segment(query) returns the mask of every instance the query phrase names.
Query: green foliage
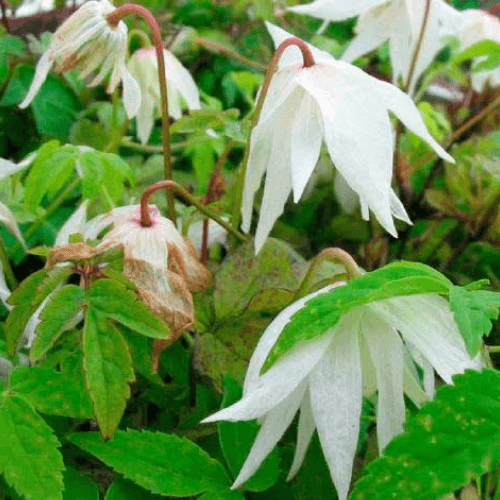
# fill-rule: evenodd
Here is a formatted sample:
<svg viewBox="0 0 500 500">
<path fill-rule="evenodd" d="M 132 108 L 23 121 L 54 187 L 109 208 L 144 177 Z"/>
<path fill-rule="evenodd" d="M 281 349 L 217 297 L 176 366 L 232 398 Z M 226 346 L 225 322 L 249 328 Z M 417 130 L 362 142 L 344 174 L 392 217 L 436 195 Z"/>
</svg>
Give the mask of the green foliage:
<svg viewBox="0 0 500 500">
<path fill-rule="evenodd" d="M 117 328 L 98 312 L 91 309 L 86 314 L 83 336 L 83 364 L 86 377 L 86 382 L 93 404 L 96 417 L 103 437 L 107 439 L 112 437 L 122 417 L 126 402 L 130 395 L 130 389 L 128 384 L 135 380 L 130 353 L 126 342 Z"/>
<path fill-rule="evenodd" d="M 15 36 L 7 35 L 5 36 L 0 36 L 0 85 L 3 84 L 8 75 L 9 69 L 9 63 L 13 55 L 14 56 L 20 56 L 24 55 L 25 51 L 25 42 L 20 38 Z"/>
<path fill-rule="evenodd" d="M 20 396 L 13 394 L 7 394 L 4 398 L 0 411 L 0 471 L 5 477 L 7 481 L 21 495 L 27 500 L 62 500 L 63 480 L 62 474 L 63 468 L 63 459 L 58 449 L 59 444 L 52 430 L 34 410 L 32 406 Z"/>
<path fill-rule="evenodd" d="M 28 322 L 38 308 L 46 298 L 52 292 L 65 280 L 73 273 L 69 268 L 59 267 L 54 268 L 46 268 L 32 274 L 25 280 L 20 285 L 9 298 L 8 302 L 14 307 L 8 317 L 6 327 L 6 338 L 9 355 L 12 356 Z"/>
<path fill-rule="evenodd" d="M 293 315 L 290 321 L 283 330 L 267 359 L 265 369 L 269 367 L 300 342 L 320 336 L 333 328 L 339 320 L 341 316 L 353 307 L 393 297 L 427 293 L 448 294 L 452 286 L 451 282 L 443 275 L 426 265 L 410 262 L 395 262 L 375 271 L 356 277 L 344 286 L 335 288 L 312 299 L 301 309 Z"/>
<path fill-rule="evenodd" d="M 466 346 L 470 355 L 475 356 L 478 352 L 482 344 L 482 337 L 489 334 L 492 328 L 492 319 L 498 319 L 500 304 L 500 293 L 483 290 L 466 290 L 459 287 L 452 287 L 450 294 L 450 306 L 454 313 L 455 320 L 465 340 Z"/>
<path fill-rule="evenodd" d="M 218 422 L 218 430 L 220 443 L 223 453 L 232 475 L 235 479 L 247 457 L 251 447 L 257 435 L 260 426 L 254 422 Z M 267 458 L 259 469 L 241 488 L 249 491 L 258 492 L 266 490 L 275 484 L 278 479 L 280 462 L 277 448 L 275 448 Z M 222 403 L 223 408 L 227 407 L 241 399 L 242 391 L 240 387 L 229 377 L 224 377 L 224 384 L 225 391 Z"/>
<path fill-rule="evenodd" d="M 83 419 L 92 419 L 94 415 L 88 393 L 86 393 L 82 377 L 72 377 L 67 373 L 59 373 L 51 369 L 34 366 L 35 367 L 18 367 L 12 372 L 9 382 L 9 390 L 19 394 L 41 413 Z"/>
<path fill-rule="evenodd" d="M 500 372 L 486 369 L 483 373 L 470 372 L 454 377 L 454 386 L 445 386 L 439 390 L 435 401 L 428 404 L 408 422 L 405 433 L 392 441 L 386 449 L 383 456 L 370 464 L 361 480 L 357 482 L 349 500 L 385 500 L 389 498 L 404 498 L 408 500 L 435 500 L 469 483 L 471 478 L 479 476 L 494 468 L 500 460 Z"/>
<path fill-rule="evenodd" d="M 113 482 L 106 493 L 105 500 L 161 500 L 162 496 L 151 493 L 132 482 L 121 477 L 117 477 Z"/>
<path fill-rule="evenodd" d="M 88 477 L 79 473 L 77 470 L 68 466 L 64 472 L 64 485 L 63 500 L 99 500 L 99 492 L 94 482 Z"/>
<path fill-rule="evenodd" d="M 103 442 L 97 433 L 75 433 L 70 439 L 73 443 L 102 460 L 117 472 L 153 493 L 176 497 L 186 497 L 206 492 L 223 493 L 229 489 L 230 482 L 221 464 L 212 458 L 195 444 L 184 438 L 158 432 L 128 430 L 116 432 L 113 441 Z"/>
</svg>

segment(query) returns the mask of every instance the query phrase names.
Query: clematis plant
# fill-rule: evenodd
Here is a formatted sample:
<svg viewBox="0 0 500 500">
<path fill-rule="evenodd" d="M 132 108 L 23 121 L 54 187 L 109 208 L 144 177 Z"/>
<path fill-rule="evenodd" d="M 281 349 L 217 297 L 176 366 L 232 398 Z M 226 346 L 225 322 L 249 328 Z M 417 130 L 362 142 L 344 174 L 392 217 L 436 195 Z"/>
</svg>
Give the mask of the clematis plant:
<svg viewBox="0 0 500 500">
<path fill-rule="evenodd" d="M 262 178 L 266 174 L 265 186 L 255 240 L 256 251 L 260 250 L 275 222 L 281 214 L 289 194 L 293 192 L 294 202 L 298 202 L 317 163 L 323 140 L 337 170 L 360 199 L 363 218 L 368 219 L 370 209 L 384 228 L 394 236 L 398 236 L 392 217 L 411 223 L 404 208 L 391 187 L 393 154 L 394 148 L 392 130 L 388 112 L 392 112 L 414 133 L 422 138 L 446 161 L 455 161 L 430 135 L 415 105 L 407 95 L 391 84 L 375 79 L 352 65 L 335 59 L 327 53 L 310 46 L 300 39 L 292 38 L 285 31 L 267 23 L 268 28 L 278 49 L 267 77 L 268 84 L 258 121 L 252 131 L 242 201 L 243 230 L 249 232 L 254 197 Z M 304 62 L 297 62 L 298 55 L 290 45 L 295 45 L 301 49 Z"/>
<path fill-rule="evenodd" d="M 296 413 L 300 411 L 296 449 L 288 480 L 296 474 L 303 460 L 313 433 L 317 429 L 324 455 L 340 500 L 347 499 L 358 438 L 363 396 L 370 397 L 377 393 L 377 433 L 379 449 L 383 450 L 390 440 L 402 431 L 405 420 L 405 393 L 418 407 L 427 399 L 416 371 L 417 365 L 427 372 L 435 370 L 446 383 L 452 383 L 452 376 L 467 369 L 480 369 L 481 361 L 468 353 L 448 301 L 442 296 L 449 293 L 451 284 L 445 277 L 425 266 L 411 263 L 397 263 L 373 272 L 358 276 L 348 283 L 338 283 L 325 287 L 298 300 L 281 312 L 265 330 L 251 358 L 245 380 L 243 396 L 241 400 L 207 418 L 203 422 L 226 420 L 233 421 L 260 419 L 261 427 L 248 456 L 232 488 L 238 488 L 253 475 L 289 427 Z M 414 279 L 410 291 L 400 286 L 411 277 Z M 425 293 L 426 289 L 435 289 L 435 293 Z"/>
</svg>

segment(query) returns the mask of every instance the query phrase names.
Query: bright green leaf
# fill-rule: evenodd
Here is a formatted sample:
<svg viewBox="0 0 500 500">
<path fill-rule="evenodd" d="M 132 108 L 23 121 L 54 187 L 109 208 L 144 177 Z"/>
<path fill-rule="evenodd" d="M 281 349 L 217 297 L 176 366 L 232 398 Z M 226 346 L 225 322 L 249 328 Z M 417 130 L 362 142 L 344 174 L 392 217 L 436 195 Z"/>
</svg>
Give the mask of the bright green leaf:
<svg viewBox="0 0 500 500">
<path fill-rule="evenodd" d="M 5 400 L 0 410 L 0 470 L 4 475 L 7 481 L 19 494 L 24 496 L 26 500 L 61 500 L 63 487 L 62 471 L 64 467 L 62 457 L 58 449 L 60 445 L 52 430 L 36 412 L 28 402 L 18 395 L 11 394 Z"/>
<path fill-rule="evenodd" d="M 134 373 L 132 367 L 132 361 L 127 344 L 117 328 L 108 321 L 106 317 L 90 307 L 86 315 L 83 336 L 83 363 L 87 387 L 90 393 L 99 427 L 104 438 L 111 438 L 119 423 L 125 408 L 126 402 L 130 395 L 130 389 L 129 384 L 135 380 Z"/>
<path fill-rule="evenodd" d="M 230 482 L 221 464 L 192 442 L 176 435 L 157 432 L 128 430 L 116 432 L 113 441 L 104 442 L 97 433 L 78 433 L 70 437 L 70 441 L 86 451 L 94 455 L 115 470 L 144 488 L 154 493 L 168 496 L 181 497 L 192 496 L 208 491 L 224 491 L 228 489 Z"/>
<path fill-rule="evenodd" d="M 9 380 L 9 389 L 21 395 L 28 401 L 40 412 L 45 414 L 85 419 L 93 419 L 94 415 L 89 396 L 84 387 L 83 376 L 78 379 L 70 377 L 63 373 L 59 373 L 52 370 L 35 366 L 33 367 L 18 367 L 12 373 Z"/>
<path fill-rule="evenodd" d="M 454 377 L 454 386 L 443 386 L 438 392 L 435 400 L 424 406 L 420 412 L 410 418 L 404 434 L 395 438 L 384 451 L 384 455 L 370 464 L 361 478 L 355 485 L 349 500 L 385 500 L 392 498 L 411 500 L 435 500 L 469 483 L 472 477 L 478 477 L 496 467 L 500 460 L 500 373 L 491 369 L 480 373 L 470 371 L 465 374 Z"/>
<path fill-rule="evenodd" d="M 67 467 L 64 473 L 64 485 L 63 500 L 99 500 L 99 492 L 95 483 L 87 476 L 80 473 L 71 467 Z"/>
<path fill-rule="evenodd" d="M 106 493 L 105 500 L 163 500 L 163 496 L 153 494 L 137 485 L 131 481 L 118 477 L 111 485 Z"/>
<path fill-rule="evenodd" d="M 141 301 L 140 301 L 135 293 L 127 289 L 120 283 L 107 279 L 100 279 L 94 283 L 87 293 L 87 299 L 92 308 L 105 316 L 122 324 L 136 332 L 149 337 L 159 339 L 170 339 L 170 332 L 165 323 L 152 313 L 148 307 Z"/>
<path fill-rule="evenodd" d="M 290 321 L 284 328 L 268 357 L 265 365 L 266 369 L 294 347 L 297 343 L 316 338 L 335 326 L 343 314 L 353 307 L 393 297 L 427 293 L 435 293 L 447 295 L 452 286 L 451 282 L 443 275 L 426 265 L 413 262 L 395 262 L 375 271 L 358 276 L 345 285 L 335 288 L 312 299 L 301 309 L 293 315 Z"/>
<path fill-rule="evenodd" d="M 30 358 L 33 362 L 39 360 L 55 343 L 63 333 L 74 326 L 78 315 L 82 310 L 84 291 L 79 287 L 75 285 L 67 285 L 62 288 L 54 292 L 48 301 L 40 316 L 40 322 L 36 328 L 37 334 L 30 351 Z"/>
</svg>

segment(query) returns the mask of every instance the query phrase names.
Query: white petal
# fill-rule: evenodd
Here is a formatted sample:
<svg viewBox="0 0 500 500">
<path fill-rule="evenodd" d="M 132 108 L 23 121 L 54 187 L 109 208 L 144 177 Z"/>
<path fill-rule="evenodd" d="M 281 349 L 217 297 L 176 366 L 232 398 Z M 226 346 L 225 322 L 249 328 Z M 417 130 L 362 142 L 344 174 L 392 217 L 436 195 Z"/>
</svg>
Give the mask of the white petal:
<svg viewBox="0 0 500 500">
<path fill-rule="evenodd" d="M 292 352 L 281 359 L 259 378 L 251 392 L 245 392 L 241 400 L 229 407 L 221 410 L 203 421 L 204 423 L 221 420 L 237 421 L 242 420 L 249 420 L 261 417 L 277 406 L 295 390 L 308 375 L 324 354 L 332 340 L 332 336 L 327 333 L 320 337 L 298 346 Z"/>
<path fill-rule="evenodd" d="M 358 15 L 368 9 L 386 2 L 388 0 L 360 0 L 350 1 L 328 0 L 317 0 L 309 4 L 288 7 L 287 10 L 299 14 L 305 14 L 322 19 L 333 21 L 341 21 Z"/>
<path fill-rule="evenodd" d="M 31 164 L 35 159 L 37 155 L 36 152 L 29 155 L 20 162 L 16 164 L 6 159 L 0 158 L 0 179 L 3 179 L 25 168 Z"/>
<path fill-rule="evenodd" d="M 382 99 L 384 99 L 388 109 L 394 113 L 403 123 L 406 127 L 429 144 L 436 152 L 440 157 L 451 163 L 455 163 L 455 161 L 432 137 L 428 131 L 418 109 L 415 105 L 410 97 L 393 85 L 373 78 L 373 81 L 381 95 Z"/>
<path fill-rule="evenodd" d="M 418 381 L 405 364 L 403 371 L 403 388 L 404 392 L 413 402 L 416 406 L 420 407 L 426 403 L 429 399 L 425 392 L 422 389 Z"/>
<path fill-rule="evenodd" d="M 19 105 L 20 109 L 24 109 L 31 103 L 43 84 L 53 64 L 53 60 L 49 58 L 48 50 L 42 56 L 38 63 L 36 67 L 35 75 L 30 87 L 28 93 L 24 99 Z"/>
<path fill-rule="evenodd" d="M 141 104 L 141 92 L 139 86 L 137 82 L 132 76 L 123 63 L 121 69 L 121 76 L 123 83 L 123 100 L 126 111 L 129 118 L 130 119 L 136 116 L 139 111 Z"/>
<path fill-rule="evenodd" d="M 302 382 L 284 401 L 266 415 L 248 456 L 231 489 L 237 488 L 249 479 L 257 470 L 261 464 L 276 445 L 292 421 L 298 409 L 306 387 L 306 383 Z"/>
<path fill-rule="evenodd" d="M 11 294 L 11 292 L 7 285 L 1 261 L 0 262 L 0 299 L 9 310 L 13 307 L 6 303 L 7 300 Z"/>
<path fill-rule="evenodd" d="M 155 105 L 153 100 L 149 94 L 146 91 L 142 93 L 141 102 L 136 119 L 137 130 L 137 134 L 142 144 L 147 144 L 148 141 L 155 122 Z"/>
<path fill-rule="evenodd" d="M 404 206 L 397 196 L 392 188 L 390 192 L 390 197 L 389 199 L 391 212 L 394 217 L 407 223 L 413 225 L 406 211 Z"/>
<path fill-rule="evenodd" d="M 309 95 L 302 90 L 302 96 L 294 118 L 290 124 L 291 128 L 291 171 L 294 203 L 298 202 L 315 167 L 319 158 L 323 133 L 322 130 L 321 115 L 315 100 Z"/>
<path fill-rule="evenodd" d="M 297 443 L 293 461 L 289 473 L 287 477 L 287 481 L 291 480 L 298 471 L 304 459 L 310 442 L 316 427 L 312 411 L 310 399 L 309 390 L 306 390 L 300 406 L 300 414 L 297 433 Z"/>
<path fill-rule="evenodd" d="M 452 313 L 446 300 L 435 294 L 424 294 L 405 297 L 398 297 L 372 303 L 370 307 L 383 317 L 402 334 L 404 340 L 414 345 L 431 364 L 446 383 L 452 383 L 452 376 L 458 373 L 462 373 L 467 369 L 477 369 L 477 364 L 467 353 L 463 339 L 459 332 Z"/>
<path fill-rule="evenodd" d="M 258 386 L 261 378 L 260 374 L 270 351 L 275 344 L 284 328 L 290 321 L 293 315 L 304 307 L 312 299 L 337 287 L 346 284 L 341 281 L 332 285 L 327 286 L 296 301 L 279 313 L 277 317 L 271 322 L 262 335 L 256 347 L 249 363 L 245 379 L 243 391 L 244 395 L 255 390 Z"/>
<path fill-rule="evenodd" d="M 57 234 L 55 242 L 55 246 L 60 246 L 69 243 L 69 239 L 72 234 L 79 233 L 83 235 L 85 230 L 86 220 L 86 212 L 88 204 L 88 200 L 85 200 L 80 206 L 70 217 L 61 228 Z"/>
<path fill-rule="evenodd" d="M 355 192 L 349 185 L 338 170 L 335 170 L 335 174 L 334 189 L 336 197 L 343 211 L 351 215 L 359 206 L 359 196 Z"/>
<path fill-rule="evenodd" d="M 393 437 L 402 432 L 405 419 L 405 407 L 403 393 L 403 344 L 397 332 L 389 325 L 367 307 L 364 309 L 363 320 L 363 334 L 368 344 L 372 361 L 375 367 L 378 389 L 377 416 L 377 434 L 379 450 L 382 451 Z M 353 310 L 348 314 L 360 314 L 360 311 Z"/>
<path fill-rule="evenodd" d="M 352 469 L 359 433 L 362 398 L 362 377 L 358 344 L 357 319 L 347 320 L 343 317 L 335 329 L 336 337 L 310 376 L 310 392 L 312 409 L 322 448 L 336 488 L 339 500 L 346 500 L 352 474 Z"/>
</svg>

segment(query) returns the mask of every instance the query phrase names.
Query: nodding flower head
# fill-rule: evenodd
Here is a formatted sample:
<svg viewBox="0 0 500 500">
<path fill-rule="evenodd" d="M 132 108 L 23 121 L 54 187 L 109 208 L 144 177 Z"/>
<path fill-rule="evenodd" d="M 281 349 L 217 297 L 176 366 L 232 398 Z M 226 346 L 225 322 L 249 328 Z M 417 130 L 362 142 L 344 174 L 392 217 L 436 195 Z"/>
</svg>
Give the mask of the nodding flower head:
<svg viewBox="0 0 500 500">
<path fill-rule="evenodd" d="M 110 94 L 123 80 L 123 95 L 125 108 L 129 117 L 135 116 L 139 110 L 140 102 L 140 88 L 126 67 L 125 62 L 127 51 L 127 26 L 121 21 L 114 25 L 109 23 L 106 17 L 116 9 L 106 0 L 91 0 L 81 7 L 62 24 L 54 34 L 48 50 L 43 54 L 36 68 L 35 76 L 27 95 L 20 105 L 21 109 L 27 107 L 35 97 L 45 80 L 51 68 L 55 66 L 56 71 L 63 72 L 74 69 L 80 72 L 80 78 L 85 79 L 92 77 L 89 86 L 95 86 L 101 83 L 107 75 L 111 73 L 107 90 Z"/>
</svg>

